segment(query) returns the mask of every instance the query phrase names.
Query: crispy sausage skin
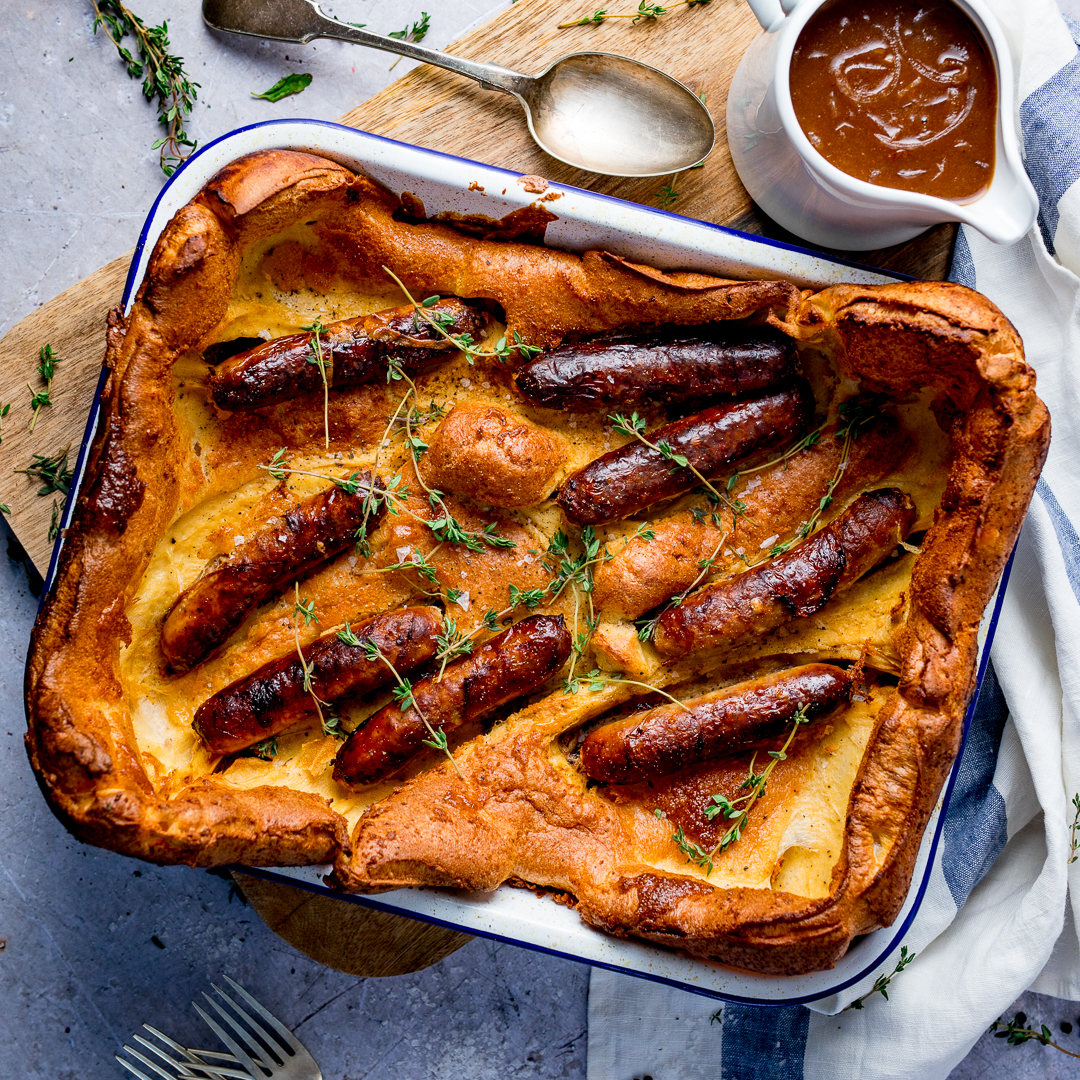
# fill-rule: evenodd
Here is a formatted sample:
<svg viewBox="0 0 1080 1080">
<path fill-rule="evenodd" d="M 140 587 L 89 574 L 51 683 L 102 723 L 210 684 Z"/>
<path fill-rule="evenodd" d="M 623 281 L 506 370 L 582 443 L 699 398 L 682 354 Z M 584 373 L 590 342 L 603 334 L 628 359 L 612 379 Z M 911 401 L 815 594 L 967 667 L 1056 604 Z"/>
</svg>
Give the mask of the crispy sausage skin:
<svg viewBox="0 0 1080 1080">
<path fill-rule="evenodd" d="M 431 729 L 449 734 L 466 723 L 484 718 L 503 705 L 538 688 L 562 666 L 571 652 L 571 638 L 562 616 L 537 615 L 522 620 L 478 647 L 472 654 L 447 665 L 441 681 L 434 675 L 413 685 L 414 706 L 404 710 L 393 704 L 387 705 L 350 736 L 338 753 L 333 771 L 334 779 L 348 787 L 357 787 L 386 776 L 416 754 L 431 735 L 424 719 Z"/>
<path fill-rule="evenodd" d="M 917 516 L 912 498 L 896 489 L 884 489 L 861 495 L 840 517 L 781 556 L 700 591 L 679 606 L 663 613 L 658 621 L 653 643 L 661 654 L 671 658 L 726 645 L 746 635 L 765 633 L 794 618 L 811 615 L 823 608 L 836 593 L 844 590 L 893 551 L 910 530 Z"/>
<path fill-rule="evenodd" d="M 574 411 L 696 401 L 727 394 L 747 394 L 771 386 L 793 371 L 795 352 L 794 341 L 772 329 L 724 322 L 660 333 L 609 337 L 559 347 L 525 365 L 516 375 L 517 390 L 536 405 Z"/>
<path fill-rule="evenodd" d="M 385 661 L 368 658 L 363 645 L 371 641 L 400 674 L 408 672 L 429 661 L 436 654 L 436 638 L 443 628 L 440 610 L 430 607 L 416 607 L 383 613 L 351 629 L 359 644 L 344 642 L 335 630 L 303 648 L 304 661 L 311 667 L 310 692 L 304 688 L 304 669 L 296 651 L 270 662 L 209 698 L 197 709 L 192 726 L 212 754 L 231 754 L 277 734 L 318 712 L 313 695 L 328 704 L 350 695 L 361 695 L 391 683 L 395 677 Z"/>
<path fill-rule="evenodd" d="M 685 703 L 687 708 L 667 705 L 621 719 L 590 732 L 581 745 L 581 767 L 590 778 L 610 783 L 625 784 L 667 775 L 694 764 L 733 754 L 782 732 L 801 708 L 809 721 L 831 712 L 850 697 L 851 676 L 841 668 L 826 664 L 811 664 L 747 681 Z"/>
<path fill-rule="evenodd" d="M 425 372 L 447 359 L 456 347 L 447 339 L 409 305 L 366 316 L 328 324 L 318 336 L 330 386 L 342 389 L 386 379 L 388 361 L 393 360 L 409 375 Z M 224 410 L 239 411 L 263 407 L 323 388 L 322 375 L 315 360 L 314 331 L 277 338 L 222 361 L 209 376 L 209 387 L 214 403 Z M 425 310 L 430 316 L 444 321 L 447 334 L 481 336 L 488 324 L 485 313 L 455 298 L 445 298 Z"/>
<path fill-rule="evenodd" d="M 762 397 L 715 406 L 652 431 L 646 437 L 655 445 L 666 442 L 675 454 L 681 454 L 706 478 L 715 477 L 737 461 L 764 449 L 782 444 L 804 431 L 813 416 L 814 400 L 808 383 L 800 377 Z M 600 525 L 620 520 L 654 503 L 694 488 L 699 482 L 690 468 L 681 468 L 655 450 L 636 441 L 602 455 L 568 478 L 561 486 L 557 501 L 568 519 L 578 524 Z"/>
<path fill-rule="evenodd" d="M 161 631 L 161 647 L 170 673 L 189 671 L 223 643 L 261 601 L 346 549 L 354 541 L 356 529 L 365 521 L 365 500 L 372 479 L 366 471 L 358 479 L 357 494 L 350 494 L 336 486 L 302 501 L 279 518 L 274 519 L 201 576 L 177 598 L 166 617 Z M 372 529 L 383 514 L 384 504 L 380 499 L 367 517 L 367 526 Z M 380 490 L 380 482 L 375 479 L 375 491 Z"/>
</svg>

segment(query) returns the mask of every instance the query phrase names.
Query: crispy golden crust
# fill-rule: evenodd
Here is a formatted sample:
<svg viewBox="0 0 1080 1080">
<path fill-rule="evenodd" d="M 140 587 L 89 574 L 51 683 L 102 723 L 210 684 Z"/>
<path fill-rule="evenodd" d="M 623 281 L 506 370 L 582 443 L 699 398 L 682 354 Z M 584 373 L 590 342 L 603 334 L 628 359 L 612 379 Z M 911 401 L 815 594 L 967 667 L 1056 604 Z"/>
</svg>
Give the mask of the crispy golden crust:
<svg viewBox="0 0 1080 1080">
<path fill-rule="evenodd" d="M 578 256 L 529 244 L 470 238 L 443 225 L 408 220 L 391 194 L 328 160 L 288 150 L 255 154 L 227 166 L 164 230 L 129 317 L 111 316 L 102 420 L 56 582 L 34 630 L 26 674 L 29 755 L 47 798 L 79 838 L 157 862 L 279 864 L 333 862 L 340 887 L 367 891 L 418 883 L 489 890 L 512 878 L 570 893 L 588 923 L 762 972 L 797 973 L 834 964 L 855 935 L 892 921 L 904 900 L 924 826 L 955 756 L 974 676 L 977 626 L 1017 534 L 1049 441 L 1049 420 L 1014 329 L 986 299 L 958 285 L 837 286 L 809 296 L 782 282 L 734 282 L 646 268 L 600 251 Z M 424 387 L 457 405 L 436 434 L 420 475 L 401 467 L 410 515 L 388 516 L 370 537 L 370 562 L 338 560 L 306 582 L 323 626 L 292 629 L 290 597 L 251 617 L 219 659 L 171 683 L 153 650 L 168 603 L 214 556 L 238 546 L 279 497 L 259 466 L 281 444 L 300 457 L 322 453 L 323 395 L 241 416 L 189 401 L 197 349 L 244 332 L 242 307 L 229 299 L 255 251 L 269 281 L 344 280 L 357 295 L 389 296 L 385 265 L 419 298 L 437 293 L 482 301 L 527 343 L 544 346 L 609 329 L 750 317 L 771 322 L 800 343 L 828 430 L 835 430 L 838 387 L 853 385 L 894 402 L 876 430 L 856 443 L 824 522 L 865 490 L 899 483 L 920 508 L 921 551 L 858 583 L 825 621 L 800 620 L 728 655 L 722 670 L 688 661 L 663 667 L 629 621 L 697 581 L 704 558 L 721 578 L 809 516 L 837 462 L 837 440 L 826 440 L 735 489 L 750 509 L 730 530 L 718 519 L 695 520 L 685 501 L 655 513 L 655 540 L 632 539 L 636 522 L 603 534 L 613 558 L 596 572 L 594 662 L 672 688 L 714 677 L 727 684 L 802 658 L 865 660 L 886 677 L 827 730 L 801 735 L 771 780 L 740 842 L 717 859 L 716 874 L 688 864 L 671 845 L 672 822 L 711 846 L 719 827 L 689 813 L 713 791 L 736 793 L 746 759 L 706 763 L 663 783 L 594 789 L 575 766 L 573 734 L 638 693 L 624 682 L 567 695 L 556 686 L 486 732 L 464 731 L 451 763 L 432 755 L 361 798 L 337 789 L 328 776 L 334 740 L 296 741 L 275 764 L 215 762 L 191 742 L 183 709 L 274 657 L 344 621 L 416 601 L 431 583 L 392 566 L 431 556 L 440 589 L 468 589 L 454 613 L 465 631 L 506 602 L 506 587 L 541 588 L 549 577 L 526 551 L 543 549 L 561 524 L 546 498 L 563 473 L 596 456 L 605 431 L 514 401 L 498 364 L 455 380 L 435 374 Z M 326 401 L 328 454 L 370 465 L 389 407 L 385 389 L 362 387 Z M 448 503 L 465 528 L 495 527 L 517 547 L 472 553 L 438 544 L 421 522 L 428 501 L 416 487 L 428 468 L 446 486 Z M 828 761 L 845 763 L 829 826 L 790 818 Z M 575 620 L 569 591 L 546 609 Z M 948 462 L 944 486 L 926 462 Z M 306 249 L 288 231 L 304 223 Z"/>
</svg>

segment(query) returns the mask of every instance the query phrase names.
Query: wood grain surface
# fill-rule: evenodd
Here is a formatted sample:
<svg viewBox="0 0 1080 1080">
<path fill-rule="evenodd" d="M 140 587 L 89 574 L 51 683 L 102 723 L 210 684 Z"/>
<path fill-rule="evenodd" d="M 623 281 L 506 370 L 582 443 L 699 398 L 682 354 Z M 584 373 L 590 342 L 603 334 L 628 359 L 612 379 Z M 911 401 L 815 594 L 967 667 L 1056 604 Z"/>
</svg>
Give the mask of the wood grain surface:
<svg viewBox="0 0 1080 1080">
<path fill-rule="evenodd" d="M 389 977 L 429 967 L 472 940 L 471 935 L 376 910 L 348 901 L 325 896 L 234 871 L 232 876 L 250 904 L 268 926 L 300 951 L 318 962 L 349 974 L 362 977 Z"/>
<path fill-rule="evenodd" d="M 774 238 L 799 243 L 758 211 L 739 182 L 727 149 L 723 118 L 727 89 L 739 59 L 760 28 L 744 0 L 712 0 L 708 5 L 676 9 L 657 21 L 609 20 L 599 25 L 558 30 L 559 22 L 592 13 L 596 0 L 520 0 L 511 8 L 458 41 L 448 51 L 536 72 L 564 53 L 585 50 L 615 51 L 663 68 L 703 95 L 717 125 L 717 146 L 705 165 L 672 178 L 627 180 L 589 174 L 550 159 L 531 142 L 517 101 L 456 75 L 421 65 L 340 119 L 343 123 L 385 136 L 650 205 L 661 205 L 660 186 L 669 185 L 678 195 L 666 206 L 674 212 Z M 119 301 L 130 255 L 114 261 L 26 317 L 0 341 L 0 401 L 13 403 L 0 434 L 0 501 L 10 507 L 9 522 L 39 573 L 46 571 L 53 543 L 48 536 L 55 495 L 38 496 L 39 484 L 15 472 L 29 464 L 34 454 L 55 455 L 70 446 L 69 464 L 73 465 L 99 375 L 107 311 Z M 932 279 L 945 278 L 956 226 L 944 224 L 897 248 L 858 254 L 837 251 L 864 263 Z M 36 370 L 39 349 L 48 342 L 62 359 L 53 386 L 53 406 L 42 410 L 31 433 L 28 383 L 41 389 Z M 633 0 L 607 6 L 610 11 L 634 10 Z"/>
</svg>

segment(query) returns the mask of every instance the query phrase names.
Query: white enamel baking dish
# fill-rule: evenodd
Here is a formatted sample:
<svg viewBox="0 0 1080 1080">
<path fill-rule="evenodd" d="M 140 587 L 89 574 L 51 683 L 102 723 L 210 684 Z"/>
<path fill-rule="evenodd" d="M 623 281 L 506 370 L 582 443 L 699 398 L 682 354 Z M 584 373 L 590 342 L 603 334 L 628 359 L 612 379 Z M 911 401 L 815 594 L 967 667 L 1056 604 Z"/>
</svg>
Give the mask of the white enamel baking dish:
<svg viewBox="0 0 1080 1080">
<path fill-rule="evenodd" d="M 924 835 L 907 900 L 893 926 L 857 939 L 845 957 L 831 970 L 793 977 L 759 976 L 711 962 L 687 958 L 648 943 L 618 939 L 586 926 L 575 912 L 525 890 L 503 887 L 489 895 L 412 887 L 373 897 L 345 896 L 344 900 L 670 984 L 704 995 L 752 1004 L 781 1005 L 818 1001 L 875 978 L 897 953 L 902 941 L 918 939 L 918 910 L 932 873 L 948 802 L 960 762 L 959 756 Z M 408 191 L 420 198 L 429 216 L 443 211 L 499 217 L 537 201 L 519 182 L 519 174 L 317 120 L 269 121 L 237 130 L 201 148 L 165 185 L 148 216 L 137 245 L 122 301 L 127 312 L 143 278 L 154 244 L 172 216 L 225 164 L 252 151 L 275 148 L 307 150 L 326 155 L 398 192 Z M 751 235 L 579 189 L 554 185 L 562 197 L 544 204 L 559 218 L 547 226 L 547 245 L 577 251 L 601 248 L 662 269 L 690 269 L 730 278 L 785 278 L 802 287 L 822 288 L 838 282 L 885 283 L 900 277 Z M 274 869 L 244 868 L 245 872 L 336 896 L 321 883 L 328 866 Z M 99 414 L 100 385 L 86 429 L 62 526 L 68 527 Z M 1008 569 L 981 627 L 979 681 L 981 685 Z M 51 587 L 62 542 L 62 532 L 51 559 L 45 589 Z"/>
</svg>

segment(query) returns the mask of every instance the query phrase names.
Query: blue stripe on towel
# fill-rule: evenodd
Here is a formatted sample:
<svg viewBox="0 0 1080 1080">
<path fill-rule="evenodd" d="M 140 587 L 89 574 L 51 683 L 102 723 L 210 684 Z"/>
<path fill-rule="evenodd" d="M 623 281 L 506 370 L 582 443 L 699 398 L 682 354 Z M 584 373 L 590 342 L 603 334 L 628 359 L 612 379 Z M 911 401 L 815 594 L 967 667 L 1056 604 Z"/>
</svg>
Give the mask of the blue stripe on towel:
<svg viewBox="0 0 1080 1080">
<path fill-rule="evenodd" d="M 723 1007 L 721 1080 L 802 1080 L 804 1055 L 809 1023 L 809 1011 L 801 1006 L 791 1006 L 779 1008 L 749 1006 L 727 1002 Z"/>
<path fill-rule="evenodd" d="M 992 783 L 1003 728 L 1008 715 L 1008 710 L 992 665 L 989 663 L 975 708 L 943 831 L 942 871 L 957 909 L 963 906 L 971 891 L 999 855 L 1007 840 L 1007 819 L 1004 799 Z"/>
<path fill-rule="evenodd" d="M 966 236 L 965 226 L 961 226 L 957 232 L 948 279 L 953 282 L 958 283 L 973 289 L 977 288 L 974 262 Z"/>
<path fill-rule="evenodd" d="M 1036 490 L 1047 511 L 1051 521 L 1061 550 L 1067 576 L 1075 598 L 1080 604 L 1080 539 L 1072 523 L 1061 507 L 1046 481 L 1040 477 Z"/>
<path fill-rule="evenodd" d="M 1059 218 L 1058 201 L 1080 177 L 1080 125 L 1077 121 L 1077 103 L 1080 99 L 1080 53 L 1024 100 L 1020 108 L 1020 120 L 1026 155 L 1025 166 L 1038 195 L 1040 204 L 1039 223 L 1048 250 L 1052 253 Z"/>
</svg>

